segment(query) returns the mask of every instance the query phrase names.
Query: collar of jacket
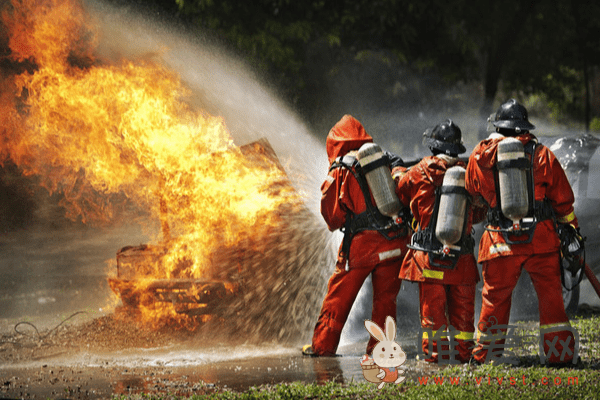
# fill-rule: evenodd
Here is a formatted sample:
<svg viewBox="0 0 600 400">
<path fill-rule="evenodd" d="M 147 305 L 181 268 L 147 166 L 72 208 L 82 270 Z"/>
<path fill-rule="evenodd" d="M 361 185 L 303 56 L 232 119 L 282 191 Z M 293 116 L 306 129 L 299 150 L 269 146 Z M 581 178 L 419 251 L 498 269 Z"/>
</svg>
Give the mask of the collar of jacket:
<svg viewBox="0 0 600 400">
<path fill-rule="evenodd" d="M 433 157 L 435 157 L 445 161 L 447 164 L 451 166 L 455 164 L 459 161 L 459 158 L 458 157 L 454 157 L 444 154 L 439 154 L 435 156 Z"/>
</svg>

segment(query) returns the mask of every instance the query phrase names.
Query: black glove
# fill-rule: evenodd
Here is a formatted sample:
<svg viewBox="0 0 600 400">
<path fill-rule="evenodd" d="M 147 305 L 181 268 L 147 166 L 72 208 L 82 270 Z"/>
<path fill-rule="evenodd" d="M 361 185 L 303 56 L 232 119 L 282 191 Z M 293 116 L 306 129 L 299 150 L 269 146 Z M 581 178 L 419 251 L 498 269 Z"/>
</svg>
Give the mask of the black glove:
<svg viewBox="0 0 600 400">
<path fill-rule="evenodd" d="M 558 224 L 558 233 L 561 243 L 561 248 L 563 252 L 576 253 L 580 253 L 584 248 L 585 238 L 580 234 L 580 230 L 572 225 L 568 224 Z"/>
<path fill-rule="evenodd" d="M 569 224 L 557 224 L 557 231 L 560 239 L 561 263 L 561 280 L 564 288 L 571 290 L 580 283 L 583 278 L 585 265 L 585 238 L 580 233 L 579 229 Z"/>
<path fill-rule="evenodd" d="M 392 169 L 396 167 L 402 167 L 404 166 L 404 162 L 401 157 L 395 154 L 388 151 L 384 151 L 384 156 L 385 158 L 386 156 L 389 161 L 390 167 Z"/>
</svg>

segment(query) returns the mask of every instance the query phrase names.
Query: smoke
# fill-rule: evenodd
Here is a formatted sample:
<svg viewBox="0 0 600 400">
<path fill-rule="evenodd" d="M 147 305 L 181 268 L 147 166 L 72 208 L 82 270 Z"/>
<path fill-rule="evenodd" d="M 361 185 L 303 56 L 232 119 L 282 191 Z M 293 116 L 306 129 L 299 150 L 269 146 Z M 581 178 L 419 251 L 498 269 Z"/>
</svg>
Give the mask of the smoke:
<svg viewBox="0 0 600 400">
<path fill-rule="evenodd" d="M 398 60 L 397 56 L 383 50 L 362 51 L 358 55 L 350 54 L 343 54 L 339 57 L 344 61 L 330 60 L 336 65 L 323 79 L 322 92 L 327 93 L 327 102 L 320 111 L 316 124 L 318 132 L 325 132 L 345 113 L 351 114 L 361 121 L 376 142 L 386 149 L 396 153 L 404 159 L 411 161 L 430 154 L 429 150 L 422 145 L 422 135 L 425 130 L 450 117 L 462 129 L 465 145 L 469 151 L 478 143 L 479 130 L 486 125 L 479 114 L 481 94 L 477 85 L 468 85 L 461 82 L 449 82 L 431 72 L 417 72 Z"/>
</svg>

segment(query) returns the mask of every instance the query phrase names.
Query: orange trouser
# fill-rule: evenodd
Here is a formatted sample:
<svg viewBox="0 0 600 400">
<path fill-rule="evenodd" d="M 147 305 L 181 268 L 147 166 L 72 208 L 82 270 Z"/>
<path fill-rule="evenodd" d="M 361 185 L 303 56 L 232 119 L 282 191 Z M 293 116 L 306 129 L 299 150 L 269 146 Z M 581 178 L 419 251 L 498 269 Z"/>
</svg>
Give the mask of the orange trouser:
<svg viewBox="0 0 600 400">
<path fill-rule="evenodd" d="M 449 339 L 440 329 L 448 330 L 449 324 L 453 329 L 453 337 L 456 342 L 452 359 L 467 363 L 471 357 L 472 340 L 475 329 L 474 324 L 475 299 L 476 285 L 445 285 L 441 283 L 419 282 L 419 289 L 421 324 L 423 331 L 422 348 L 428 362 L 439 362 L 439 350 L 443 351 L 442 359 L 450 360 L 450 354 Z M 442 346 L 438 349 L 438 341 L 433 339 L 440 336 Z"/>
<path fill-rule="evenodd" d="M 560 272 L 559 257 L 557 253 L 546 253 L 527 256 L 510 256 L 496 258 L 483 263 L 483 280 L 482 305 L 478 328 L 481 333 L 506 335 L 507 329 L 501 327 L 509 324 L 512 292 L 517 283 L 523 267 L 529 273 L 538 298 L 539 306 L 540 330 L 554 330 L 544 334 L 544 353 L 549 355 L 548 362 L 553 363 L 564 362 L 571 362 L 573 358 L 574 345 L 575 339 L 570 329 L 570 324 L 564 308 Z M 473 353 L 474 359 L 482 363 L 494 358 L 501 357 L 505 340 L 501 338 L 486 339 L 486 335 L 482 335 L 479 339 Z M 549 348 L 548 342 L 554 343 L 555 350 L 548 354 Z M 488 356 L 490 343 L 496 351 L 492 351 Z M 494 329 L 492 325 L 497 325 L 501 329 Z M 564 350 L 563 343 L 568 344 Z"/>
<path fill-rule="evenodd" d="M 379 325 L 382 329 L 385 325 L 385 317 L 390 316 L 396 319 L 396 300 L 402 281 L 398 278 L 401 262 L 397 260 L 381 262 L 372 268 L 354 268 L 347 271 L 337 268 L 328 283 L 328 290 L 323 302 L 322 308 L 314 332 L 312 342 L 313 351 L 319 355 L 334 355 L 337 350 L 342 331 L 354 302 L 366 278 L 372 273 L 373 298 L 372 321 Z M 371 354 L 377 341 L 371 337 L 367 345 L 367 354 Z"/>
</svg>

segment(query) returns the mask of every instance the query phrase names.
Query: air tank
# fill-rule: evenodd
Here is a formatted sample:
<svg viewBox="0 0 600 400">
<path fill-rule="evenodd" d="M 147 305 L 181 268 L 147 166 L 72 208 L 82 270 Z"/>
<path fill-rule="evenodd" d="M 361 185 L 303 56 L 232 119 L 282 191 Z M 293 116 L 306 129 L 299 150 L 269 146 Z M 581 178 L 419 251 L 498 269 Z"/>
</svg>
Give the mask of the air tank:
<svg viewBox="0 0 600 400">
<path fill-rule="evenodd" d="M 527 170 L 513 166 L 503 165 L 503 161 L 511 161 L 525 158 L 524 148 L 522 142 L 516 138 L 508 137 L 499 142 L 497 152 L 499 186 L 500 196 L 501 210 L 504 216 L 513 221 L 513 225 L 518 225 L 519 221 L 527 215 L 529 207 L 529 199 L 527 181 Z"/>
<path fill-rule="evenodd" d="M 357 158 L 361 167 L 367 171 L 365 175 L 367 183 L 375 201 L 376 206 L 382 214 L 392 218 L 396 217 L 401 209 L 401 204 L 395 192 L 395 185 L 391 175 L 390 169 L 387 163 L 382 164 L 372 169 L 371 168 L 378 164 L 374 164 L 382 161 L 384 154 L 380 147 L 374 143 L 366 143 L 358 150 Z"/>
<path fill-rule="evenodd" d="M 435 230 L 435 234 L 437 238 L 443 245 L 448 246 L 458 243 L 462 236 L 465 219 L 467 200 L 467 194 L 464 190 L 465 186 L 465 169 L 460 166 L 456 166 L 447 170 L 443 180 L 438 211 L 438 216 Z"/>
</svg>

